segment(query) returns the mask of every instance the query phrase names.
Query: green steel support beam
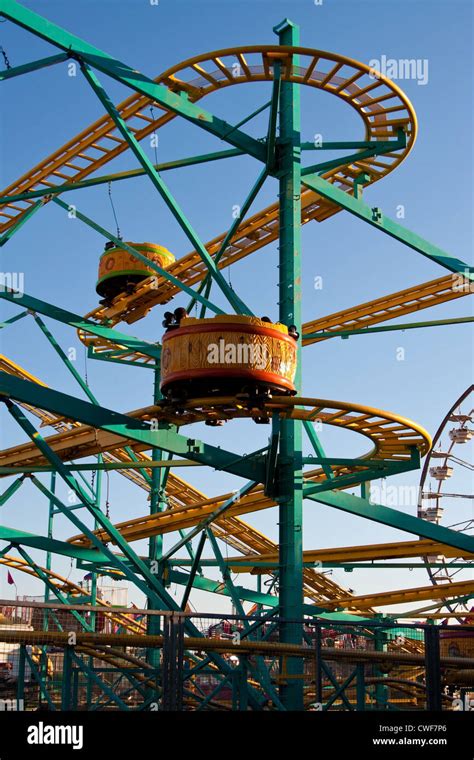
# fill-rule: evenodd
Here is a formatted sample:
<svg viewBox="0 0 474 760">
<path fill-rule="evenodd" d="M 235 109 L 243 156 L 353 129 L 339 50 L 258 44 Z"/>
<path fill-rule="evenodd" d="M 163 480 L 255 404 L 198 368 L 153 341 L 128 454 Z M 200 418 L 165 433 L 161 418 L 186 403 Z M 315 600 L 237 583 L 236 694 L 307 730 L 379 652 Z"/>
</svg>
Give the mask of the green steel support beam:
<svg viewBox="0 0 474 760">
<path fill-rule="evenodd" d="M 311 176 L 307 175 L 303 179 L 303 184 L 326 199 L 331 201 L 347 211 L 418 252 L 451 272 L 461 274 L 468 279 L 474 280 L 474 269 L 464 262 L 425 240 L 420 236 L 387 217 L 377 208 L 372 208 L 360 200 L 356 199 L 331 183 L 316 175 Z"/>
<path fill-rule="evenodd" d="M 325 338 L 340 337 L 344 339 L 348 339 L 354 335 L 360 335 L 394 331 L 402 331 L 421 328 L 442 326 L 454 324 L 458 324 L 473 323 L 474 317 L 463 317 L 440 320 L 436 320 L 412 323 L 405 323 L 387 326 L 371 327 L 350 330 L 336 331 L 322 331 L 303 335 L 305 340 L 311 340 L 317 338 Z"/>
<path fill-rule="evenodd" d="M 138 470 L 150 484 L 151 480 L 143 468 L 152 469 L 169 467 L 168 460 L 150 461 L 152 460 L 138 460 L 134 462 L 121 462 L 95 463 L 64 465 L 68 472 L 108 471 L 123 470 Z M 47 465 L 39 465 L 35 466 L 0 466 L 0 475 L 29 474 L 35 472 L 51 472 L 52 467 Z M 200 466 L 200 463 L 189 460 L 173 460 L 173 467 L 191 467 Z M 130 455 L 133 450 L 126 446 Z"/>
<path fill-rule="evenodd" d="M 326 568 L 330 569 L 335 568 L 350 572 L 356 569 L 384 569 L 397 568 L 404 569 L 425 568 L 426 564 L 407 561 L 398 563 L 389 561 L 344 562 L 326 561 L 321 562 L 312 560 L 314 561 L 304 561 L 302 566 L 310 568 Z M 225 558 L 224 561 L 232 567 L 237 567 L 240 565 L 246 568 L 249 567 L 261 569 L 268 569 L 269 572 L 277 567 L 277 561 L 259 560 L 258 557 Z M 184 567 L 192 565 L 192 560 L 183 557 L 169 560 L 170 565 L 178 567 Z M 449 563 L 450 567 L 456 567 L 467 569 L 473 567 L 474 561 L 467 559 L 466 560 Z M 218 565 L 215 559 L 207 558 L 201 560 L 200 564 L 204 567 L 213 567 Z M 446 562 L 430 562 L 429 567 L 446 567 Z M 261 578 L 260 574 L 256 579 Z"/>
<path fill-rule="evenodd" d="M 258 177 L 246 199 L 240 208 L 239 214 L 233 222 L 221 244 L 219 251 L 215 254 L 214 261 L 216 266 L 233 238 L 265 181 L 268 175 L 266 168 L 261 171 Z M 210 272 L 200 284 L 198 291 L 200 293 L 206 288 L 206 298 L 208 298 L 212 282 Z M 188 306 L 186 311 L 190 312 L 198 298 L 193 297 Z M 203 318 L 204 314 L 200 316 Z"/>
<path fill-rule="evenodd" d="M 228 133 L 224 136 L 226 137 L 237 129 L 247 123 L 265 110 L 271 105 L 271 101 L 267 102 L 253 111 L 236 124 L 237 125 L 232 126 Z"/>
<path fill-rule="evenodd" d="M 261 161 L 265 161 L 265 147 L 258 141 L 200 107 L 192 103 L 185 94 L 176 94 L 163 85 L 159 85 L 135 69 L 120 61 L 49 21 L 41 16 L 11 0 L 0 0 L 0 14 L 28 31 L 67 52 L 69 56 L 85 61 L 93 67 L 135 91 L 148 97 L 166 109 L 181 116 L 192 123 L 222 139 Z"/>
<path fill-rule="evenodd" d="M 48 503 L 47 537 L 49 541 L 53 538 L 54 518 L 55 513 L 54 502 L 50 499 Z M 52 566 L 52 552 L 48 549 L 46 552 L 46 561 L 45 568 L 47 572 L 51 570 Z M 53 494 L 56 490 L 56 472 L 52 470 L 50 480 L 50 489 Z M 49 620 L 49 611 L 45 609 L 44 616 L 44 626 L 45 630 L 48 630 Z M 48 602 L 50 597 L 50 588 L 45 584 L 44 602 Z"/>
<path fill-rule="evenodd" d="M 0 541 L 8 541 L 12 544 L 19 545 L 28 546 L 32 548 L 92 563 L 106 563 L 109 557 L 96 549 L 90 549 L 72 544 L 68 542 L 42 536 L 2 525 L 0 528 Z"/>
<path fill-rule="evenodd" d="M 197 292 L 154 262 L 149 259 L 137 250 L 96 223 L 84 214 L 80 212 L 74 206 L 74 216 L 102 235 L 110 241 L 114 242 L 120 248 L 129 252 L 132 256 L 146 264 L 148 268 L 152 270 L 177 287 L 203 303 L 216 314 L 223 314 L 224 312 Z M 65 210 L 69 212 L 71 207 L 58 198 L 53 198 L 53 202 Z"/>
<path fill-rule="evenodd" d="M 264 491 L 266 495 L 273 496 L 275 492 L 275 488 L 277 484 L 277 468 L 278 452 L 280 440 L 280 418 L 278 412 L 274 412 L 272 416 L 272 430 L 269 443 L 268 453 L 266 456 L 266 468 L 265 487 Z"/>
<path fill-rule="evenodd" d="M 44 301 L 25 294 L 21 294 L 14 291 L 0 289 L 0 297 L 26 309 L 31 312 L 38 313 L 72 327 L 126 346 L 131 350 L 137 351 L 158 360 L 162 350 L 158 345 L 146 342 L 132 336 L 127 335 L 116 330 L 97 323 L 93 321 Z"/>
<path fill-rule="evenodd" d="M 402 149 L 406 146 L 406 136 L 401 129 L 397 140 L 392 142 L 385 142 L 381 144 L 373 143 L 372 146 L 353 154 L 344 156 L 325 162 L 316 164 L 302 168 L 301 173 L 302 177 L 315 173 L 321 173 L 340 166 L 344 166 L 367 158 Z"/>
<path fill-rule="evenodd" d="M 9 550 L 10 552 L 12 548 L 14 548 L 12 543 L 9 543 L 7 546 L 0 550 L 0 557 L 3 557 L 8 554 Z"/>
<path fill-rule="evenodd" d="M 42 200 L 39 200 L 28 208 L 22 216 L 15 221 L 12 225 L 4 234 L 0 236 L 0 247 L 2 247 L 12 238 L 15 233 L 19 231 L 28 220 L 44 205 Z"/>
<path fill-rule="evenodd" d="M 151 472 L 151 480 L 149 492 L 150 508 L 150 514 L 156 514 L 165 510 L 167 506 L 163 498 L 163 491 L 169 469 L 155 468 Z M 150 566 L 156 569 L 160 582 L 163 582 L 163 578 L 161 561 L 163 552 L 163 535 L 150 536 L 148 543 L 148 558 L 150 562 Z M 146 632 L 151 635 L 158 634 L 162 631 L 162 623 L 161 616 L 147 616 L 146 625 Z M 153 395 L 153 403 L 158 404 L 161 398 L 160 387 L 160 368 L 158 364 L 154 372 Z M 161 661 L 159 652 L 155 649 L 148 649 L 146 653 L 146 659 L 150 666 L 156 669 L 160 669 Z M 161 460 L 163 455 L 161 448 L 153 447 L 151 451 L 151 460 Z M 147 605 L 149 609 L 154 609 L 153 602 L 149 599 Z M 153 690 L 147 689 L 147 697 L 151 698 Z M 158 425 L 162 427 L 162 422 Z"/>
<path fill-rule="evenodd" d="M 375 147 L 379 150 L 383 150 L 388 148 L 397 144 L 400 138 L 396 140 L 366 141 L 332 141 L 311 142 L 305 141 L 301 143 L 301 150 L 332 150 L 355 149 L 371 149 Z"/>
<path fill-rule="evenodd" d="M 20 488 L 24 481 L 24 477 L 20 476 L 7 487 L 3 494 L 0 495 L 0 506 L 3 506 Z"/>
<path fill-rule="evenodd" d="M 20 201 L 57 195 L 62 193 L 139 177 L 146 175 L 145 169 L 136 169 L 127 171 L 98 176 L 74 182 L 65 182 L 59 185 L 0 197 L 0 204 L 13 203 Z M 218 160 L 243 155 L 243 151 L 235 149 L 220 151 L 188 157 L 154 165 L 155 170 L 161 172 Z"/>
<path fill-rule="evenodd" d="M 333 681 L 333 685 L 335 686 L 335 691 L 329 699 L 323 706 L 323 710 L 326 711 L 339 699 L 341 699 L 349 711 L 353 711 L 354 708 L 346 697 L 345 692 L 357 675 L 357 667 L 342 683 L 338 683 L 338 681 Z M 323 668 L 329 677 L 329 667 L 323 662 Z"/>
<path fill-rule="evenodd" d="M 278 162 L 280 210 L 279 215 L 279 320 L 287 326 L 294 324 L 300 336 L 297 349 L 297 370 L 295 380 L 296 391 L 301 392 L 301 335 L 302 331 L 301 316 L 301 159 L 300 136 L 300 85 L 287 81 L 281 82 L 279 117 L 279 158 Z M 279 614 L 282 621 L 280 628 L 280 641 L 301 646 L 303 639 L 302 624 L 287 622 L 301 620 L 303 616 L 303 561 L 302 556 L 303 478 L 301 458 L 302 454 L 302 426 L 299 420 L 281 420 L 278 500 L 279 504 Z M 280 688 L 280 696 L 285 707 L 290 710 L 303 710 L 303 679 L 291 678 Z M 274 29 L 282 46 L 299 46 L 299 29 L 286 19 Z M 289 658 L 288 669 L 291 676 L 301 675 L 303 671 L 303 659 Z M 292 66 L 299 66 L 298 57 L 293 57 Z"/>
<path fill-rule="evenodd" d="M 245 612 L 239 592 L 233 583 L 230 571 L 224 560 L 217 541 L 211 528 L 207 528 L 206 532 L 218 564 L 226 590 L 232 601 L 233 606 L 239 616 L 244 617 Z M 260 681 L 261 685 L 264 690 L 271 698 L 276 706 L 280 709 L 285 709 L 285 707 L 278 697 L 270 680 L 269 674 L 263 657 L 257 655 L 255 663 L 248 663 L 250 668 L 253 672 L 256 679 Z M 250 639 L 250 623 L 248 620 L 243 620 L 242 623 L 244 630 Z"/>
<path fill-rule="evenodd" d="M 25 311 L 19 313 L 8 319 L 3 322 L 0 322 L 0 329 L 4 328 L 29 315 L 29 312 L 25 310 Z"/>
<path fill-rule="evenodd" d="M 0 81 L 9 79 L 28 73 L 51 66 L 69 59 L 69 54 L 65 53 L 47 57 L 25 64 L 0 71 Z"/>
<path fill-rule="evenodd" d="M 352 494 L 342 493 L 334 492 L 309 496 L 310 499 L 335 508 L 409 533 L 469 552 L 474 554 L 474 537 L 427 521 L 403 512 L 379 504 L 375 504 Z"/>
<path fill-rule="evenodd" d="M 94 669 L 90 667 L 75 653 L 73 648 L 65 647 L 64 653 L 69 650 L 71 659 L 75 662 L 77 667 L 85 673 L 109 698 L 113 703 L 117 704 L 120 709 L 124 711 L 130 710 L 130 707 L 121 699 L 119 695 L 112 690 L 111 686 L 101 679 L 97 674 Z M 64 707 L 61 709 L 69 709 Z"/>
<path fill-rule="evenodd" d="M 384 462 L 384 467 L 368 468 L 367 470 L 337 477 L 338 488 L 347 488 L 373 480 L 379 477 L 387 477 L 417 469 L 419 469 L 419 458 L 415 455 L 412 459 L 402 462 L 394 462 L 388 461 Z M 304 499 L 315 494 L 332 490 L 333 482 L 329 479 L 325 482 L 313 484 L 309 483 L 303 485 L 303 493 Z"/>
<path fill-rule="evenodd" d="M 184 592 L 181 604 L 181 609 L 185 612 L 187 605 L 196 575 L 200 566 L 200 560 L 207 536 L 205 531 L 203 531 L 198 545 L 194 559 L 193 559 L 188 581 Z"/>
<path fill-rule="evenodd" d="M 221 516 L 233 505 L 252 490 L 258 484 L 254 481 L 250 481 L 243 487 L 234 493 L 232 497 L 223 502 L 216 510 L 200 522 L 179 541 L 163 555 L 162 560 L 164 562 L 168 560 L 181 548 L 202 531 L 206 529 L 211 523 Z"/>
<path fill-rule="evenodd" d="M 211 528 L 207 527 L 206 530 L 206 534 L 210 543 L 220 571 L 225 588 L 232 601 L 233 606 L 237 615 L 244 617 L 245 613 L 240 595 L 232 580 L 230 571 L 226 563 L 225 563 L 217 541 Z M 243 626 L 246 631 L 248 628 L 248 621 L 243 621 Z"/>
<path fill-rule="evenodd" d="M 41 318 L 37 314 L 33 314 L 34 320 L 64 364 L 73 376 L 89 399 L 93 404 L 98 405 L 99 403 L 89 387 L 59 344 L 49 329 Z"/>
<path fill-rule="evenodd" d="M 56 706 L 51 696 L 50 695 L 46 686 L 45 680 L 42 676 L 37 667 L 26 647 L 24 648 L 25 656 L 26 660 L 30 669 L 32 675 L 34 679 L 38 684 L 40 693 L 40 696 L 46 700 L 51 711 L 56 711 Z"/>
<path fill-rule="evenodd" d="M 272 96 L 267 135 L 267 154 L 266 165 L 269 172 L 275 169 L 276 159 L 275 151 L 279 108 L 281 91 L 281 69 L 280 62 L 274 61 L 273 74 Z"/>
<path fill-rule="evenodd" d="M 59 601 L 63 605 L 67 608 L 68 601 L 66 596 L 57 589 L 40 566 L 36 563 L 23 547 L 16 545 L 16 549 L 29 566 L 33 568 L 40 579 Z M 84 630 L 89 631 L 93 630 L 90 625 L 83 616 L 79 614 L 76 610 L 70 609 L 69 612 L 80 624 Z M 60 630 L 62 628 L 62 624 L 58 621 Z"/>
<path fill-rule="evenodd" d="M 18 672 L 17 679 L 17 709 L 20 709 L 19 705 L 24 704 L 25 680 L 25 672 L 26 658 L 25 653 L 26 649 L 26 645 L 21 644 L 19 654 Z"/>
<path fill-rule="evenodd" d="M 88 66 L 82 65 L 81 68 L 87 80 L 107 112 L 114 122 L 140 164 L 147 174 L 171 213 L 194 247 L 228 301 L 237 313 L 251 314 L 252 313 L 230 287 L 202 242 L 163 180 L 142 147 L 128 127 L 94 73 Z"/>
<path fill-rule="evenodd" d="M 41 318 L 35 312 L 33 315 L 36 322 L 54 349 L 87 396 L 94 405 L 99 405 L 98 400 L 92 392 L 87 384 L 56 340 Z M 97 477 L 96 492 L 96 498 L 100 490 L 101 469 L 107 468 L 99 455 L 96 465 L 89 465 L 89 468 L 96 472 Z M 127 446 L 125 450 L 131 457 L 136 459 L 136 456 L 131 448 Z M 142 468 L 139 468 L 142 475 L 147 478 L 149 477 Z M 92 584 L 95 585 L 95 577 Z"/>
<path fill-rule="evenodd" d="M 231 452 L 176 433 L 171 430 L 154 430 L 145 422 L 105 408 L 99 407 L 77 398 L 28 381 L 17 378 L 4 372 L 0 372 L 0 397 L 10 397 L 14 399 L 81 422 L 86 425 L 103 429 L 122 437 L 147 444 L 150 448 L 157 447 L 176 454 L 186 454 L 187 458 L 227 471 L 245 478 L 263 482 L 264 474 L 264 464 L 256 456 L 243 458 Z M 70 474 L 61 461 L 62 471 L 70 478 Z"/>
<path fill-rule="evenodd" d="M 71 692 L 73 670 L 72 661 L 72 655 L 73 651 L 72 646 L 67 645 L 63 650 L 63 658 L 61 680 L 61 711 L 67 711 L 71 709 L 71 704 L 72 690 Z"/>
<path fill-rule="evenodd" d="M 317 456 L 316 461 L 321 464 L 321 466 L 328 480 L 329 481 L 334 480 L 334 474 L 329 463 L 327 461 L 325 453 L 313 424 L 310 420 L 303 421 L 303 426 L 306 433 Z M 307 458 L 303 457 L 303 463 L 308 463 Z"/>
<path fill-rule="evenodd" d="M 10 413 L 43 454 L 54 466 L 62 480 L 75 492 L 81 502 L 101 528 L 107 532 L 111 539 L 118 547 L 131 566 L 114 555 L 110 548 L 96 537 L 93 531 L 78 518 L 75 512 L 70 510 L 33 475 L 32 480 L 47 497 L 52 499 L 65 516 L 89 539 L 94 546 L 108 556 L 109 560 L 129 580 L 159 607 L 163 605 L 165 609 L 179 611 L 179 607 L 156 576 L 150 572 L 146 564 L 134 551 L 108 518 L 85 493 L 75 479 L 65 471 L 63 463 L 25 416 L 22 410 L 6 399 L 5 403 Z M 230 672 L 230 667 L 220 655 L 212 654 L 211 659 L 225 675 Z M 202 635 L 190 620 L 186 620 L 185 625 L 188 635 L 197 636 Z"/>
</svg>

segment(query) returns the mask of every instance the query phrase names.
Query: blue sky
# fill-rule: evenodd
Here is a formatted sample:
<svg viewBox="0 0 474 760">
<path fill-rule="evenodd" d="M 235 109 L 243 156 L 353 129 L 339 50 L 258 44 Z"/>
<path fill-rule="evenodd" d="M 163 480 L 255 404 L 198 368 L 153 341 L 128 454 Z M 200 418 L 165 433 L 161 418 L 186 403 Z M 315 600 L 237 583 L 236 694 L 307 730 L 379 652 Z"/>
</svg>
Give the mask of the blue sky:
<svg viewBox="0 0 474 760">
<path fill-rule="evenodd" d="M 155 7 L 146 0 L 62 3 L 43 0 L 23 4 L 153 77 L 179 61 L 204 52 L 244 44 L 270 44 L 277 41 L 271 28 L 286 16 L 301 25 L 301 45 L 345 54 L 367 63 L 380 57 L 427 59 L 429 77 L 425 86 L 411 80 L 398 82 L 413 103 L 419 119 L 419 138 L 410 156 L 395 172 L 366 191 L 366 200 L 393 217 L 399 204 L 405 205 L 405 225 L 466 262 L 472 260 L 472 4 L 464 1 L 398 2 L 326 0 L 322 3 L 269 0 L 252 1 L 162 0 Z M 473 353 L 470 326 L 446 327 L 331 340 L 305 349 L 303 360 L 303 395 L 351 401 L 393 411 L 414 419 L 433 434 L 449 406 L 471 381 Z M 309 320 L 445 274 L 442 268 L 343 212 L 322 223 L 303 226 L 303 320 Z M 2 95 L 0 170 L 4 187 L 101 115 L 101 106 L 82 78 L 68 77 L 65 63 L 3 84 Z M 2 250 L 2 270 L 24 272 L 27 293 L 83 314 L 96 306 L 95 283 L 102 238 L 49 203 Z M 232 207 L 242 202 L 260 170 L 253 160 L 244 157 L 165 174 L 165 179 L 204 242 L 225 230 L 232 223 Z M 167 246 L 178 258 L 193 249 L 147 180 L 139 179 L 114 185 L 113 196 L 123 237 L 137 242 L 148 240 Z M 77 347 L 77 369 L 87 372 L 91 388 L 104 406 L 126 411 L 151 403 L 152 381 L 151 372 L 86 360 L 72 329 L 49 322 L 64 348 Z M 305 507 L 304 545 L 307 549 L 402 539 L 410 536 L 310 503 Z M 51 385 L 70 394 L 76 392 L 75 384 L 29 317 L 0 334 L 0 350 Z M 277 318 L 277 246 L 272 244 L 230 269 L 231 284 L 255 312 Z M 302 133 L 304 141 L 321 132 L 326 140 L 364 139 L 362 125 L 352 111 L 322 92 L 303 93 Z M 175 120 L 161 131 L 157 159 L 164 161 L 225 147 L 218 140 L 188 124 Z M 234 124 L 269 98 L 269 86 L 254 84 L 210 95 L 203 105 Z M 362 571 L 349 575 L 335 570 L 333 578 L 359 593 L 428 583 L 424 571 Z M 27 484 L 3 509 L 3 524 L 42 533 L 46 530 L 47 506 Z M 238 421 L 222 429 L 198 428 L 192 432 L 208 441 L 243 453 L 264 444 L 269 430 Z M 0 24 L 0 42 L 14 66 L 55 52 L 50 46 L 8 23 Z M 115 474 L 110 477 L 111 516 L 115 522 L 147 513 L 146 495 Z M 112 231 L 114 223 L 105 186 L 69 195 L 79 208 Z M 240 485 L 234 478 L 195 467 L 186 478 L 209 495 L 219 494 Z M 321 438 L 329 454 L 365 454 L 367 444 L 352 436 L 325 431 Z M 163 307 L 157 307 L 145 320 L 123 329 L 151 340 L 160 339 Z M 471 314 L 469 298 L 422 312 L 422 318 L 438 319 Z M 273 539 L 277 538 L 277 511 L 272 509 L 243 518 Z M 7 447 L 24 439 L 2 410 L 1 445 Z M 251 212 L 276 200 L 277 182 L 268 179 Z M 15 572 L 19 593 L 41 594 L 40 584 Z M 224 601 L 197 593 L 192 602 L 202 609 L 222 608 Z M 130 91 L 101 75 L 112 98 L 119 103 Z M 134 156 L 126 155 L 108 166 L 106 172 L 135 168 Z M 53 568 L 77 580 L 83 576 L 60 557 Z M 258 138 L 266 133 L 266 114 L 245 127 Z M 64 539 L 77 531 L 58 517 L 55 535 Z M 401 485 L 417 485 L 419 472 L 392 480 Z M 0 597 L 10 595 L 5 571 L 0 569 Z M 449 524 L 468 508 L 463 503 L 445 519 Z M 16 308 L 1 303 L 0 318 L 12 316 Z M 457 475 L 460 492 L 470 486 L 465 476 Z M 323 277 L 323 289 L 314 290 L 314 278 Z M 397 362 L 396 351 L 402 346 L 406 360 Z M 400 507 L 415 514 L 415 504 Z M 135 548 L 146 552 L 145 542 Z"/>
</svg>

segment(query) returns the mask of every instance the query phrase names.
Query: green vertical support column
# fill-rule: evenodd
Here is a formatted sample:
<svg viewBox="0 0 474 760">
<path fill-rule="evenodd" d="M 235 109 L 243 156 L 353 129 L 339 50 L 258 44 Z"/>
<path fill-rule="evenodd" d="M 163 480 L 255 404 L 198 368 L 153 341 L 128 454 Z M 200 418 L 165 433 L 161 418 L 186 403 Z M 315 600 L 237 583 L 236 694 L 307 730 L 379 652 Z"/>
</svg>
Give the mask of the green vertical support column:
<svg viewBox="0 0 474 760">
<path fill-rule="evenodd" d="M 165 506 L 162 500 L 162 486 L 165 469 L 153 467 L 151 475 L 150 496 L 150 514 L 154 514 L 163 510 Z M 160 561 L 163 553 L 163 539 L 162 535 L 156 535 L 149 538 L 149 559 L 151 563 Z M 153 615 L 147 617 L 147 634 L 151 635 L 160 633 L 161 623 L 161 616 Z M 158 669 L 160 666 L 160 649 L 156 648 L 147 648 L 147 661 L 153 668 Z M 159 386 L 160 380 L 160 366 L 158 363 L 154 371 L 154 403 L 157 403 L 161 397 Z M 161 459 L 163 454 L 162 450 L 157 448 L 152 448 L 151 453 L 152 460 L 157 461 Z M 162 572 L 160 564 L 158 564 L 160 571 L 159 578 L 162 579 Z M 151 691 L 147 695 L 148 699 L 153 698 Z M 152 608 L 150 600 L 148 606 Z"/>
<path fill-rule="evenodd" d="M 102 470 L 98 469 L 95 473 L 95 490 L 94 497 L 96 506 L 100 509 L 101 498 Z M 97 603 L 97 574 L 92 570 L 91 587 L 91 596 L 90 603 L 92 607 L 95 607 Z M 93 682 L 89 677 L 87 681 L 86 698 L 87 709 L 91 708 L 93 696 Z M 90 611 L 90 620 L 91 630 L 95 632 L 97 616 L 95 611 Z M 89 666 L 91 670 L 93 667 L 93 657 L 89 656 Z M 103 463 L 103 458 L 101 454 L 97 458 L 98 465 Z M 96 520 L 94 522 L 94 530 L 97 530 L 99 526 Z"/>
<path fill-rule="evenodd" d="M 365 666 L 363 662 L 356 664 L 356 707 L 357 711 L 365 711 Z"/>
<path fill-rule="evenodd" d="M 388 687 L 382 683 L 377 683 L 375 687 L 375 710 L 384 710 L 388 709 Z M 375 629 L 374 634 L 374 650 L 382 652 L 387 651 L 387 637 L 384 631 L 380 629 Z M 383 677 L 385 673 L 378 667 L 374 667 L 374 676 Z"/>
<path fill-rule="evenodd" d="M 53 535 L 54 513 L 54 502 L 52 498 L 49 501 L 47 533 L 48 539 L 52 539 Z M 47 646 L 42 646 L 41 663 L 41 669 L 42 677 L 46 682 L 48 677 Z M 46 607 L 43 614 L 43 626 L 45 631 L 48 631 L 49 627 L 49 611 Z M 54 471 L 51 473 L 50 488 L 51 493 L 54 494 L 56 486 L 56 474 Z M 52 565 L 52 554 L 49 550 L 46 555 L 46 570 L 50 572 Z M 47 603 L 50 599 L 50 589 L 48 585 L 45 585 L 44 601 Z"/>
<path fill-rule="evenodd" d="M 279 114 L 278 167 L 280 171 L 279 196 L 280 200 L 279 263 L 279 320 L 288 326 L 294 324 L 300 335 L 298 342 L 297 371 L 295 382 L 297 392 L 301 391 L 301 185 L 300 110 L 300 86 L 285 80 L 285 63 L 283 63 Z M 303 638 L 302 624 L 288 621 L 301 620 L 303 616 L 302 497 L 302 430 L 301 421 L 283 420 L 281 425 L 279 477 L 279 613 L 282 620 L 280 627 L 280 641 L 301 646 Z M 303 678 L 291 678 L 281 687 L 280 694 L 283 703 L 288 710 L 303 710 Z M 286 19 L 274 29 L 282 46 L 297 46 L 299 42 L 299 28 Z M 288 675 L 294 676 L 303 675 L 303 661 L 299 658 L 288 658 Z M 298 59 L 294 56 L 292 65 L 298 65 Z"/>
<path fill-rule="evenodd" d="M 54 503 L 53 499 L 50 499 L 49 504 L 47 533 L 48 539 L 52 539 L 53 535 L 54 507 Z M 50 488 L 51 493 L 54 494 L 56 485 L 56 473 L 53 471 L 51 475 Z M 46 555 L 46 570 L 51 570 L 52 562 L 52 555 L 49 550 Z M 50 598 L 50 591 L 48 586 L 45 586 L 44 602 L 48 602 Z M 44 629 L 48 631 L 48 610 L 45 610 L 44 617 Z"/>
<path fill-rule="evenodd" d="M 239 711 L 247 711 L 248 707 L 248 664 L 246 656 L 240 656 L 239 673 Z"/>
<path fill-rule="evenodd" d="M 61 708 L 62 711 L 68 711 L 71 707 L 71 699 L 72 695 L 71 691 L 72 685 L 72 648 L 69 646 L 65 646 L 64 649 L 63 670 L 62 675 L 62 685 Z"/>
</svg>

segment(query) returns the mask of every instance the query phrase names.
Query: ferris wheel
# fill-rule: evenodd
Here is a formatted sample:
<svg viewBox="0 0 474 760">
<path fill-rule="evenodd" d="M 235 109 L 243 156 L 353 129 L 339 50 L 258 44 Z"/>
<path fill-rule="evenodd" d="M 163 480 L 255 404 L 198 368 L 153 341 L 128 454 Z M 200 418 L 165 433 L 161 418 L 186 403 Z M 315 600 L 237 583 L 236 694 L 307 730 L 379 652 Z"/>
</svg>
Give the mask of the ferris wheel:
<svg viewBox="0 0 474 760">
<path fill-rule="evenodd" d="M 472 473 L 474 469 L 473 453 L 474 433 L 474 384 L 471 384 L 456 400 L 443 419 L 433 439 L 432 447 L 425 461 L 421 476 L 418 503 L 418 517 L 433 523 L 440 524 L 460 532 L 472 534 L 474 530 L 474 493 Z M 430 556 L 425 559 L 427 571 L 433 584 L 449 582 L 456 576 L 467 571 L 473 572 L 474 561 L 463 561 L 458 558 L 439 556 Z"/>
</svg>

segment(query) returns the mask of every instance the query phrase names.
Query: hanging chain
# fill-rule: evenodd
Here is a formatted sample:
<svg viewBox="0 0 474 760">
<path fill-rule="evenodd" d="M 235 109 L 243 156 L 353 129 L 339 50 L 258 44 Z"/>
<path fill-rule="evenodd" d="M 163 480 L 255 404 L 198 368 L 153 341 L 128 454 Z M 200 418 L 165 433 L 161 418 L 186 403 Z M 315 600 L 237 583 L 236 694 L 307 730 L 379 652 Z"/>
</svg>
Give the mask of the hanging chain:
<svg viewBox="0 0 474 760">
<path fill-rule="evenodd" d="M 112 193 L 112 184 L 109 180 L 108 187 L 108 193 L 111 205 L 114 218 L 116 226 L 117 236 L 117 238 L 121 240 L 122 238 L 119 226 L 116 212 L 113 200 Z"/>
<path fill-rule="evenodd" d="M 0 45 L 0 52 L 3 57 L 6 69 L 9 70 L 12 68 L 9 59 L 5 50 L 2 45 L 1 47 Z"/>
<path fill-rule="evenodd" d="M 110 518 L 110 504 L 109 500 L 110 486 L 110 477 L 109 472 L 110 471 L 106 470 L 106 479 L 107 483 L 106 490 L 105 514 L 107 518 Z"/>
</svg>

